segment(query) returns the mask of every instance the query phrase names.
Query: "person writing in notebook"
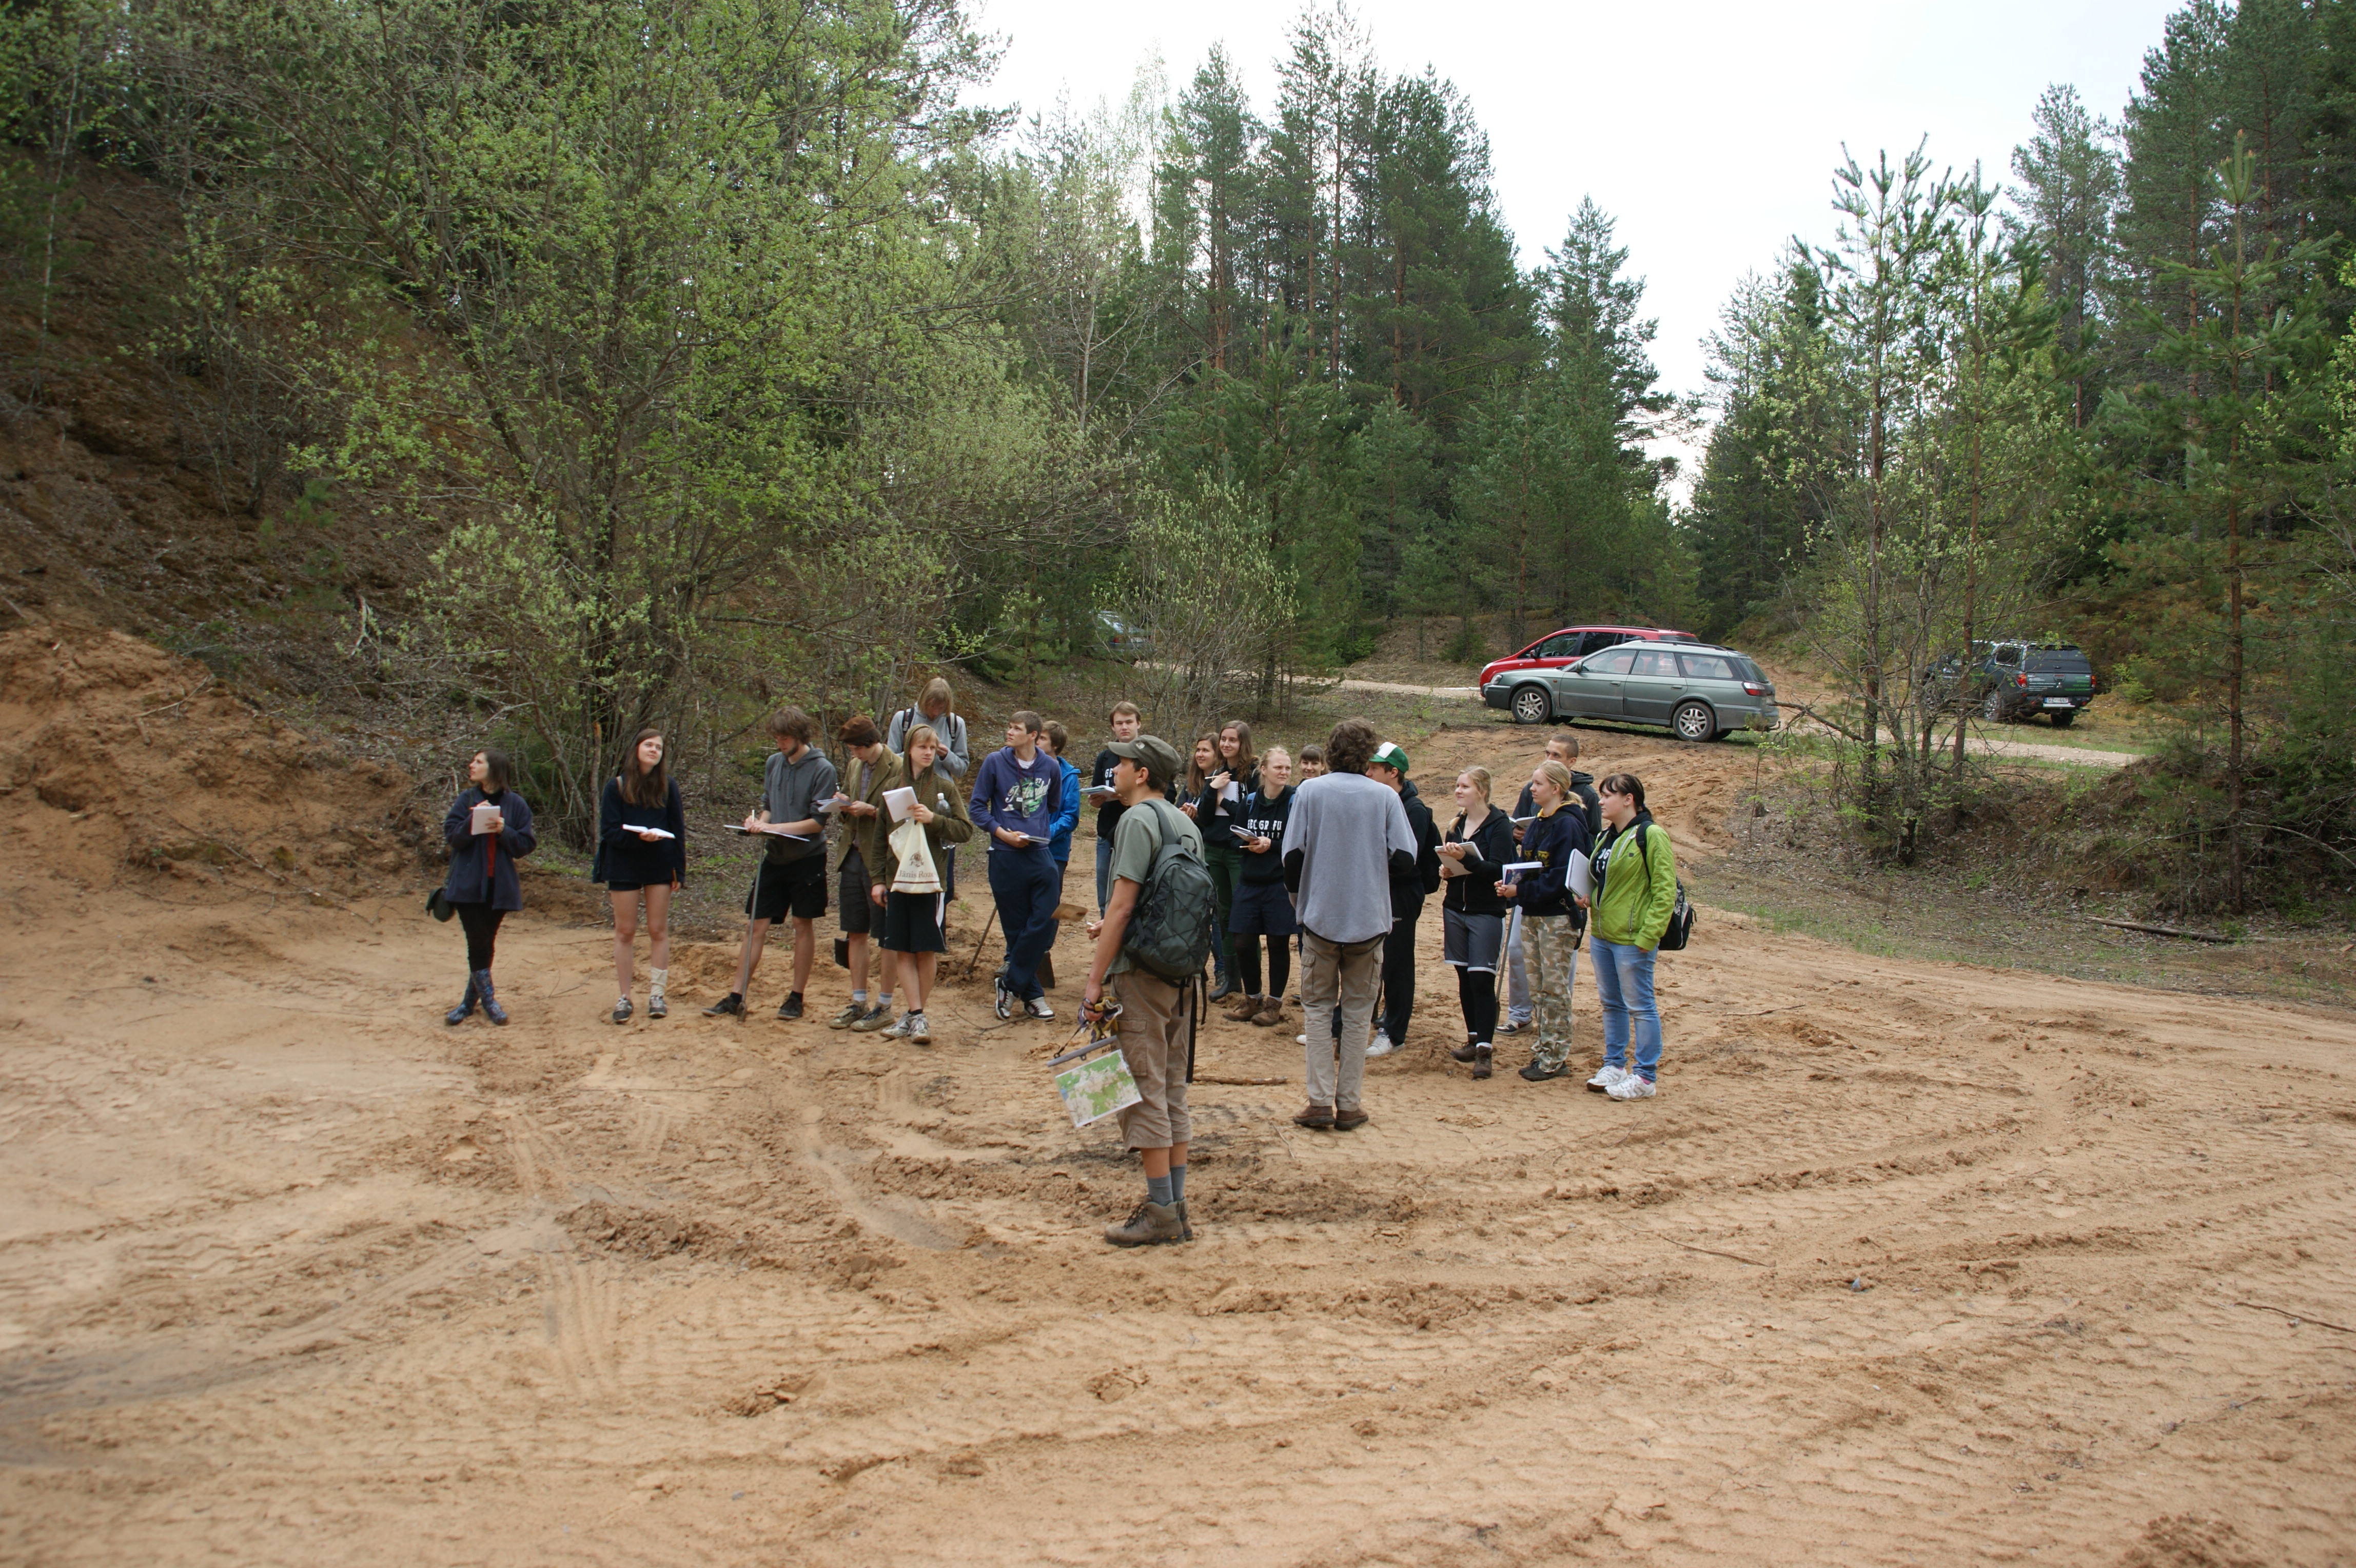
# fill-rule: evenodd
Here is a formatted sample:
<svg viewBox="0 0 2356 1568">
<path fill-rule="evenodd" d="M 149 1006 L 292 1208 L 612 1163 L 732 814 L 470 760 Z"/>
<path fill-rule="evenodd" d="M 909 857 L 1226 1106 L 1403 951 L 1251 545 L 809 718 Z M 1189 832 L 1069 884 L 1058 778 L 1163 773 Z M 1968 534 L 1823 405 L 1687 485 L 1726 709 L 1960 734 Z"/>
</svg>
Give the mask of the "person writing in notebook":
<svg viewBox="0 0 2356 1568">
<path fill-rule="evenodd" d="M 497 998 L 491 974 L 497 934 L 505 915 L 521 908 L 520 885 L 515 863 L 537 846 L 530 810 L 521 795 L 510 788 L 511 763 L 505 751 L 489 746 L 474 755 L 466 769 L 470 786 L 460 793 L 445 817 L 444 834 L 452 855 L 442 899 L 454 909 L 466 934 L 469 980 L 460 1004 L 444 1015 L 447 1025 L 458 1026 L 480 1007 L 491 1024 L 504 1026 L 509 1017 Z"/>
<path fill-rule="evenodd" d="M 816 721 L 796 706 L 776 712 L 769 720 L 776 746 L 766 765 L 762 806 L 744 821 L 746 832 L 763 833 L 764 853 L 746 900 L 748 921 L 734 989 L 704 1010 L 706 1016 L 744 1016 L 751 977 L 762 956 L 771 923 L 790 918 L 793 926 L 793 976 L 791 987 L 776 1015 L 783 1020 L 798 1020 L 804 1015 L 804 994 L 815 955 L 815 920 L 825 913 L 827 902 L 824 824 L 819 814 L 839 786 L 836 769 L 824 754 L 810 744 Z"/>
</svg>

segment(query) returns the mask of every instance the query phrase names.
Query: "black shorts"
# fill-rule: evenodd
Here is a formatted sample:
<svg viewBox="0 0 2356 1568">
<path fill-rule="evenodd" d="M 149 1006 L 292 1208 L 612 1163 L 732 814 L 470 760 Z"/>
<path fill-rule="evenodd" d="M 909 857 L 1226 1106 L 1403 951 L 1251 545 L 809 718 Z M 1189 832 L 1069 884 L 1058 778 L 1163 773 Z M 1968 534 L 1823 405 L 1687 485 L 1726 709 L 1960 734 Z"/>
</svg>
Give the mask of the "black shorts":
<svg viewBox="0 0 2356 1568">
<path fill-rule="evenodd" d="M 635 881 L 609 881 L 605 885 L 610 893 L 635 893 L 648 886 L 666 887 L 672 886 L 667 880 L 649 884 Z"/>
<path fill-rule="evenodd" d="M 1496 972 L 1503 940 L 1505 916 L 1461 912 L 1452 908 L 1443 910 L 1443 951 L 1445 963 L 1474 972 Z"/>
<path fill-rule="evenodd" d="M 1292 901 L 1281 880 L 1264 883 L 1238 882 L 1235 888 L 1226 928 L 1229 936 L 1266 936 L 1280 939 L 1293 936 L 1298 929 Z"/>
<path fill-rule="evenodd" d="M 888 892 L 881 921 L 880 946 L 889 951 L 911 953 L 941 953 L 947 950 L 941 922 L 944 894 Z"/>
<path fill-rule="evenodd" d="M 787 918 L 814 919 L 827 912 L 827 889 L 822 855 L 810 855 L 785 863 L 760 862 L 746 900 L 746 914 L 755 919 L 781 921 Z"/>
<path fill-rule="evenodd" d="M 839 884 L 839 908 L 840 928 L 845 935 L 868 935 L 878 918 L 871 901 L 871 880 L 862 859 L 854 853 L 841 867 Z"/>
</svg>

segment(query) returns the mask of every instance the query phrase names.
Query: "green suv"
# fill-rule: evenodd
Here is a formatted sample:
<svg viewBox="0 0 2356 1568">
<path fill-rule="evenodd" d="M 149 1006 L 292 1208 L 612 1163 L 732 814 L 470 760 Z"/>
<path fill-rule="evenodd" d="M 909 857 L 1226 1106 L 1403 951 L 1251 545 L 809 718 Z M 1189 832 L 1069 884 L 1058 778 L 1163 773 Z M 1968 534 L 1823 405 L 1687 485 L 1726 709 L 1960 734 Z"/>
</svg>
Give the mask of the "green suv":
<svg viewBox="0 0 2356 1568">
<path fill-rule="evenodd" d="M 1983 717 L 1990 722 L 2019 722 L 2042 713 L 2056 728 L 2069 727 L 2097 694 L 2098 683 L 2089 658 L 2074 645 L 2010 640 L 1976 643 L 1966 682 L 1958 692 L 1955 678 L 1959 660 L 1952 657 L 1924 673 L 1943 703 L 1977 703 Z"/>
<path fill-rule="evenodd" d="M 1711 741 L 1733 729 L 1772 730 L 1779 717 L 1773 685 L 1752 660 L 1732 649 L 1688 642 L 1621 643 L 1560 667 L 1515 671 L 1504 703 L 1517 724 L 1536 724 L 1568 719 L 1596 719 L 1665 726 L 1686 741 Z"/>
</svg>

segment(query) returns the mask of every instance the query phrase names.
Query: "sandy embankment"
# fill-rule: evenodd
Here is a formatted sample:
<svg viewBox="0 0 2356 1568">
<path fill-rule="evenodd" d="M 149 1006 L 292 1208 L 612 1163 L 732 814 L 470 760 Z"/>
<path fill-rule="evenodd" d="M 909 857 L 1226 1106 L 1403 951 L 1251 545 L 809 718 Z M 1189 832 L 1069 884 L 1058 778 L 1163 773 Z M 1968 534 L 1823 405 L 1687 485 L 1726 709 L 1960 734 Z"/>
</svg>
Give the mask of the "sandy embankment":
<svg viewBox="0 0 2356 1568">
<path fill-rule="evenodd" d="M 1293 1130 L 1294 1088 L 1200 1087 L 1193 1246 L 1123 1255 L 1093 1239 L 1138 1188 L 1109 1130 L 1072 1131 L 1036 1064 L 1066 1025 L 994 1027 L 978 984 L 949 997 L 931 1051 L 769 1021 L 603 1024 L 605 932 L 527 918 L 502 944 L 511 1028 L 439 1024 L 461 967 L 455 933 L 312 853 L 380 854 L 323 816 L 281 865 L 254 821 L 237 843 L 284 885 L 114 869 L 136 837 L 96 794 L 71 811 L 26 800 L 30 776 L 0 779 L 40 833 L 122 833 L 77 860 L 11 857 L 0 1040 L 0 1560 L 27 1563 L 1130 1562 L 2051 1562 L 2324 1564 L 2356 1541 L 2356 1026 L 2344 1016 L 1858 956 L 1708 917 L 1697 947 L 1663 962 L 1671 1047 L 1660 1101 L 1617 1106 L 1567 1083 L 1470 1082 L 1442 1058 L 1451 996 L 1429 921 L 1424 1006 L 1409 1051 L 1373 1069 L 1368 1128 L 1343 1138 Z M 1645 770 L 1691 854 L 1733 805 L 1746 760 L 1636 736 L 1590 736 L 1600 762 Z M 1204 1041 L 1205 1073 L 1299 1078 L 1291 1038 L 1218 1023 Z M 150 718 L 85 727 L 119 777 L 140 777 L 134 747 L 219 751 L 212 731 L 175 741 Z M 683 955 L 684 999 L 706 1000 L 729 955 Z M 1419 771 L 1498 746 L 1497 735 L 1449 733 Z M 0 703 L 23 729 L 22 662 Z M 1580 1055 L 1598 1038 L 1582 979 Z"/>
</svg>

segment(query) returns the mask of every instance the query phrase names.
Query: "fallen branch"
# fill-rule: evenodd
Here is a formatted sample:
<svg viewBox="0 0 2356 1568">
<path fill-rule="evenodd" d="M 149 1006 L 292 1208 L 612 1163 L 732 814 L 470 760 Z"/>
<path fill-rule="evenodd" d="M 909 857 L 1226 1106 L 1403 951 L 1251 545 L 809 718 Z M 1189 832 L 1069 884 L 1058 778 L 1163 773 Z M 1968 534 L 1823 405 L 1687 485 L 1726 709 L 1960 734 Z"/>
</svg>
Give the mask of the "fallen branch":
<svg viewBox="0 0 2356 1568">
<path fill-rule="evenodd" d="M 2344 1333 L 2356 1334 L 2356 1329 L 2319 1318 L 2265 1304 L 2245 1301 L 2237 1301 L 2233 1305 L 2243 1307 L 2271 1312 L 2286 1316 L 2297 1324 L 2312 1324 Z"/>
<path fill-rule="evenodd" d="M 2210 943 L 2230 945 L 2236 940 L 2225 934 L 2197 931 L 2150 923 L 2121 920 L 2099 917 L 2081 917 L 2090 922 L 2115 928 Z"/>
<path fill-rule="evenodd" d="M 1244 1077 L 1199 1074 L 1193 1079 L 1194 1083 L 1233 1086 L 1278 1086 L 1292 1081 L 1287 1077 Z"/>
<path fill-rule="evenodd" d="M 1666 1237 L 1657 1237 L 1662 1240 L 1690 1251 L 1724 1258 L 1754 1267 L 1770 1268 L 1773 1265 L 1727 1251 L 1687 1243 Z"/>
</svg>

